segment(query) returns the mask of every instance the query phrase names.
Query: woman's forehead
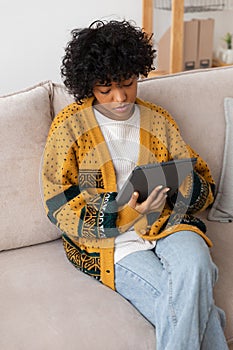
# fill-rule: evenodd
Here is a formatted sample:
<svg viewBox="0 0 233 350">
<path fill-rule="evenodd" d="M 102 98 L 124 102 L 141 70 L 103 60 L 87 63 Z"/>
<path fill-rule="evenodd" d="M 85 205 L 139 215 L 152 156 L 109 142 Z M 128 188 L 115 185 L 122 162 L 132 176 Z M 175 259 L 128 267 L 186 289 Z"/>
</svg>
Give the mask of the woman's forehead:
<svg viewBox="0 0 233 350">
<path fill-rule="evenodd" d="M 110 86 L 116 84 L 127 82 L 130 82 L 128 81 L 136 79 L 136 76 L 134 75 L 129 76 L 131 77 L 119 77 L 119 79 L 108 78 L 104 80 L 97 80 L 95 84 L 95 86 Z"/>
</svg>

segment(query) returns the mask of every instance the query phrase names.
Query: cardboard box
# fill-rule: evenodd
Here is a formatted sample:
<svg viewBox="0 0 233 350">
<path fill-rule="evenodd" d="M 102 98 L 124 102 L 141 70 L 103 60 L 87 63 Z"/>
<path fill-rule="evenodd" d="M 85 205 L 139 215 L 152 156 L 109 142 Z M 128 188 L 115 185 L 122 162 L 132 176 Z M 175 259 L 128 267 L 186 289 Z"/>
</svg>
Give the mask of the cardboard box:
<svg viewBox="0 0 233 350">
<path fill-rule="evenodd" d="M 199 31 L 198 52 L 198 61 L 197 68 L 205 68 L 212 67 L 213 47 L 214 24 L 214 19 L 206 19 L 204 20 L 199 20 Z"/>
<path fill-rule="evenodd" d="M 213 44 L 214 24 L 214 19 L 192 19 L 192 20 L 184 22 L 184 32 L 183 55 L 183 70 L 212 67 Z M 160 71 L 169 71 L 170 61 L 170 27 L 163 35 L 159 41 L 158 46 L 158 56 L 157 61 L 158 67 L 156 68 Z"/>
<path fill-rule="evenodd" d="M 189 70 L 194 69 L 198 67 L 198 42 L 199 38 L 198 35 L 199 25 L 199 21 L 195 19 L 192 19 L 194 20 L 184 22 L 184 34 L 183 55 L 183 70 Z"/>
</svg>

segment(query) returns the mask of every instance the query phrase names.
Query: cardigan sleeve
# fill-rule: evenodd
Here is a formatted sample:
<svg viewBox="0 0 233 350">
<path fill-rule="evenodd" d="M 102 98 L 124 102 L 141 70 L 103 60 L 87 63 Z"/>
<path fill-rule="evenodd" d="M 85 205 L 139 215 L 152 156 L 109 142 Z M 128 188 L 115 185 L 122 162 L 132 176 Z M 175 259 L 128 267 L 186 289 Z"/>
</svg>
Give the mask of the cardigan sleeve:
<svg viewBox="0 0 233 350">
<path fill-rule="evenodd" d="M 168 112 L 162 109 L 166 119 L 166 145 L 170 159 L 193 158 L 197 159 L 194 169 L 190 175 L 184 180 L 177 193 L 171 197 L 169 197 L 172 208 L 176 205 L 176 208 L 185 206 L 186 214 L 192 214 L 206 209 L 212 203 L 214 199 L 215 183 L 210 170 L 207 164 L 200 155 L 195 152 L 184 140 L 180 132 L 178 125 Z"/>
<path fill-rule="evenodd" d="M 198 158 L 194 168 L 192 172 L 184 181 L 180 187 L 178 193 L 168 198 L 173 209 L 177 202 L 178 201 L 184 204 L 182 205 L 186 207 L 186 214 L 194 214 L 207 208 L 212 204 L 214 200 L 215 184 L 209 168 L 206 162 L 195 152 L 189 146 L 190 157 Z"/>
</svg>

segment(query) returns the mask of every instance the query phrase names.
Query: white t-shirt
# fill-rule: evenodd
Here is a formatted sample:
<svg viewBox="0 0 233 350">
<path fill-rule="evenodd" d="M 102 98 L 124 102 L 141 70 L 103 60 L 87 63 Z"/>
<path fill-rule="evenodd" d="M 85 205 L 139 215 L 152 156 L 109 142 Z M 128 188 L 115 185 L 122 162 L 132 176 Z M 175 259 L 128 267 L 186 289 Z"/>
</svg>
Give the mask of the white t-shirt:
<svg viewBox="0 0 233 350">
<path fill-rule="evenodd" d="M 129 119 L 122 121 L 110 119 L 99 112 L 98 110 L 94 109 L 95 115 L 105 139 L 113 162 L 116 174 L 118 192 L 137 163 L 139 154 L 140 136 L 140 111 L 137 105 L 135 105 L 135 109 L 133 114 Z M 132 227 L 130 230 L 118 236 L 115 241 L 115 246 L 114 261 L 117 262 L 130 253 L 142 250 L 154 249 L 155 245 L 155 241 L 151 242 L 139 237 Z"/>
</svg>

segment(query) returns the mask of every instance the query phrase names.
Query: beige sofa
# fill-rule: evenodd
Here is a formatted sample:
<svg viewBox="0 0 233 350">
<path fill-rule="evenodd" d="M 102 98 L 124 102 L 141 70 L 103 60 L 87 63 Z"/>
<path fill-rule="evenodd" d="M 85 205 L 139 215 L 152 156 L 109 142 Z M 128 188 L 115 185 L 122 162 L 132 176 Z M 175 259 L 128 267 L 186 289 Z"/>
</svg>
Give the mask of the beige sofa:
<svg viewBox="0 0 233 350">
<path fill-rule="evenodd" d="M 116 293 L 75 269 L 67 260 L 63 251 L 60 232 L 46 218 L 42 203 L 40 188 L 40 172 L 43 149 L 52 118 L 62 107 L 72 101 L 61 85 L 47 81 L 23 91 L 0 98 L 1 165 L 0 256 L 0 349 L 9 350 L 82 350 L 94 349 L 99 350 L 156 350 L 156 345 L 154 328 L 126 301 Z M 227 323 L 225 333 L 229 344 L 233 350 L 233 225 L 230 221 L 233 217 L 233 73 L 233 66 L 178 74 L 147 79 L 139 82 L 139 96 L 163 106 L 168 109 L 177 121 L 184 137 L 208 162 L 218 185 L 215 205 L 211 210 L 202 215 L 208 227 L 208 233 L 214 244 L 211 250 L 214 260 L 219 267 L 220 277 L 215 289 L 216 303 L 226 311 Z"/>
</svg>

